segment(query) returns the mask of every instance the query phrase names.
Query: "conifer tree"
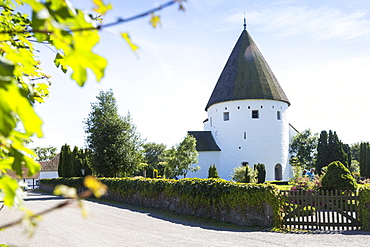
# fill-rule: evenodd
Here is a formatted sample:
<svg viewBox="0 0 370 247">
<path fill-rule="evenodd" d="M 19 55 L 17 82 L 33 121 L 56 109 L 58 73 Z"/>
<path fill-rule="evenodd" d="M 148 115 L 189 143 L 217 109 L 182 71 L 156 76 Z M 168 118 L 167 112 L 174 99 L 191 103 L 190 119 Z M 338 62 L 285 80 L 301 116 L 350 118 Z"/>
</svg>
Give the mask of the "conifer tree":
<svg viewBox="0 0 370 247">
<path fill-rule="evenodd" d="M 220 178 L 218 174 L 217 168 L 216 168 L 215 164 L 213 164 L 209 167 L 208 172 L 208 178 Z"/>
<path fill-rule="evenodd" d="M 321 132 L 318 144 L 317 151 L 316 171 L 319 175 L 321 173 L 321 169 L 326 166 L 335 161 L 339 161 L 347 167 L 350 165 L 350 149 L 348 145 L 346 147 L 347 152 L 344 151 L 345 145 L 339 139 L 335 131 L 330 130 L 329 133 L 326 130 Z"/>
<path fill-rule="evenodd" d="M 92 153 L 92 158 L 91 168 L 96 176 L 117 177 L 130 176 L 136 169 L 142 161 L 142 154 L 141 149 L 142 141 L 139 134 L 136 132 L 136 128 L 133 124 L 129 113 L 125 118 L 119 115 L 115 97 L 112 90 L 105 91 L 101 91 L 97 97 L 97 102 L 91 104 L 91 111 L 85 122 L 85 133 L 87 134 L 86 141 Z"/>
<path fill-rule="evenodd" d="M 245 177 L 244 182 L 246 183 L 250 183 L 251 181 L 251 176 L 249 167 L 247 166 L 245 170 Z"/>
<path fill-rule="evenodd" d="M 322 168 L 326 166 L 330 163 L 329 159 L 328 140 L 328 134 L 325 130 L 321 132 L 320 135 L 317 148 L 317 156 L 316 167 L 316 171 L 318 174 L 322 174 L 321 173 Z"/>
<path fill-rule="evenodd" d="M 361 177 L 363 177 L 370 178 L 370 143 L 366 142 L 360 144 L 359 162 L 360 164 L 360 173 Z"/>
<path fill-rule="evenodd" d="M 265 181 L 266 176 L 266 172 L 265 165 L 263 164 L 258 163 L 255 167 L 257 171 L 257 183 L 264 183 Z"/>
<path fill-rule="evenodd" d="M 71 165 L 71 153 L 69 145 L 66 144 L 62 146 L 60 154 L 59 164 L 58 169 L 58 173 L 59 177 L 71 177 L 70 167 Z"/>
</svg>

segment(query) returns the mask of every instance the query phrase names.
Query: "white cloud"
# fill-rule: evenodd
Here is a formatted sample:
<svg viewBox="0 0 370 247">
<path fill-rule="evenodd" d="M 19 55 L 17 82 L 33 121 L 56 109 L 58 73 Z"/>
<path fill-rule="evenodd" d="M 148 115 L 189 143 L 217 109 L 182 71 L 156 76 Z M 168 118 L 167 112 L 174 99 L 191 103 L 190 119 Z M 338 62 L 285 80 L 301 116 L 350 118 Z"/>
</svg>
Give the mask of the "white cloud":
<svg viewBox="0 0 370 247">
<path fill-rule="evenodd" d="M 366 37 L 370 39 L 370 24 L 369 13 L 363 10 L 355 10 L 352 12 L 345 12 L 342 10 L 334 8 L 323 7 L 319 8 L 305 7 L 289 7 L 280 5 L 269 8 L 263 8 L 262 10 L 258 10 L 247 12 L 247 18 L 249 23 L 254 26 L 261 26 L 263 32 L 278 32 L 283 36 L 300 35 L 301 33 L 317 40 L 340 39 L 347 40 L 362 37 L 362 38 Z M 234 13 L 225 18 L 225 23 L 240 24 L 241 13 Z"/>
</svg>

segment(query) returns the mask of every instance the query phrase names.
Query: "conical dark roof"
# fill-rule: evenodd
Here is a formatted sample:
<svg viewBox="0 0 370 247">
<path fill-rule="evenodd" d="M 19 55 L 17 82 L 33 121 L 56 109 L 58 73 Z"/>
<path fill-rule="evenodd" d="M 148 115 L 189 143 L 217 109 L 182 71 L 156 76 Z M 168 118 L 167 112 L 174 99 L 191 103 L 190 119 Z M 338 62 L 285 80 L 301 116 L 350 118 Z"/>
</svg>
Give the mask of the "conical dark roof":
<svg viewBox="0 0 370 247">
<path fill-rule="evenodd" d="M 206 107 L 206 111 L 211 105 L 218 103 L 228 101 L 252 99 L 268 99 L 282 101 L 287 103 L 290 105 L 289 101 L 270 68 L 258 48 L 249 34 L 246 30 L 243 30 L 218 80 Z"/>
</svg>

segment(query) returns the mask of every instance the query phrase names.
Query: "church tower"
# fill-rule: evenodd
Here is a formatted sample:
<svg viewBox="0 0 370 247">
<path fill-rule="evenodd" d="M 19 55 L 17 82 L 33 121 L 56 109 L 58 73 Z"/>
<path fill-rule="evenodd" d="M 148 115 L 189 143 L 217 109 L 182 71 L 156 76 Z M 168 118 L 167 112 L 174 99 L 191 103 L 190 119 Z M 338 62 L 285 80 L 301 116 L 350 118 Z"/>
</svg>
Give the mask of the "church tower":
<svg viewBox="0 0 370 247">
<path fill-rule="evenodd" d="M 287 110 L 290 104 L 288 99 L 270 68 L 252 38 L 247 31 L 244 24 L 244 28 L 230 55 L 205 108 L 208 117 L 204 122 L 204 131 L 188 131 L 197 139 L 198 165 L 202 168 L 198 172 L 190 174 L 190 177 L 196 177 L 207 178 L 209 165 L 215 164 L 221 178 L 230 180 L 234 169 L 239 166 L 248 164 L 252 169 L 254 164 L 263 163 L 266 168 L 266 180 L 279 180 L 288 179 L 290 171 L 289 166 L 289 134 L 290 128 L 287 118 Z"/>
</svg>

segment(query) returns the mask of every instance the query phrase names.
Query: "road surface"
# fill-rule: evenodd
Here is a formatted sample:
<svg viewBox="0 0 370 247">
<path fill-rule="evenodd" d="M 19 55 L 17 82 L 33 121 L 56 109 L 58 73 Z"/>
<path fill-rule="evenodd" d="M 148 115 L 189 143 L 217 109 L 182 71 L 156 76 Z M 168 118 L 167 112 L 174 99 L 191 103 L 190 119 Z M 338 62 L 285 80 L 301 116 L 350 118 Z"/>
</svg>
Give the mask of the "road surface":
<svg viewBox="0 0 370 247">
<path fill-rule="evenodd" d="M 261 231 L 247 231 L 234 228 L 227 228 L 205 222 L 202 223 L 186 218 L 164 213 L 158 210 L 140 209 L 122 204 L 111 205 L 97 202 L 87 201 L 86 205 L 89 209 L 89 217 L 83 220 L 80 209 L 74 205 L 52 212 L 44 216 L 32 238 L 28 238 L 22 225 L 12 227 L 0 232 L 0 244 L 6 244 L 12 246 L 97 246 L 210 246 L 279 246 L 347 246 L 370 246 L 370 233 L 359 231 L 327 232 L 321 232 L 313 234 L 291 233 L 280 233 Z M 29 192 L 26 201 L 26 206 L 36 212 L 46 209 L 65 199 L 46 194 Z M 0 212 L 0 220 L 1 224 L 5 223 L 20 217 L 19 211 L 11 210 L 4 207 Z"/>
</svg>

